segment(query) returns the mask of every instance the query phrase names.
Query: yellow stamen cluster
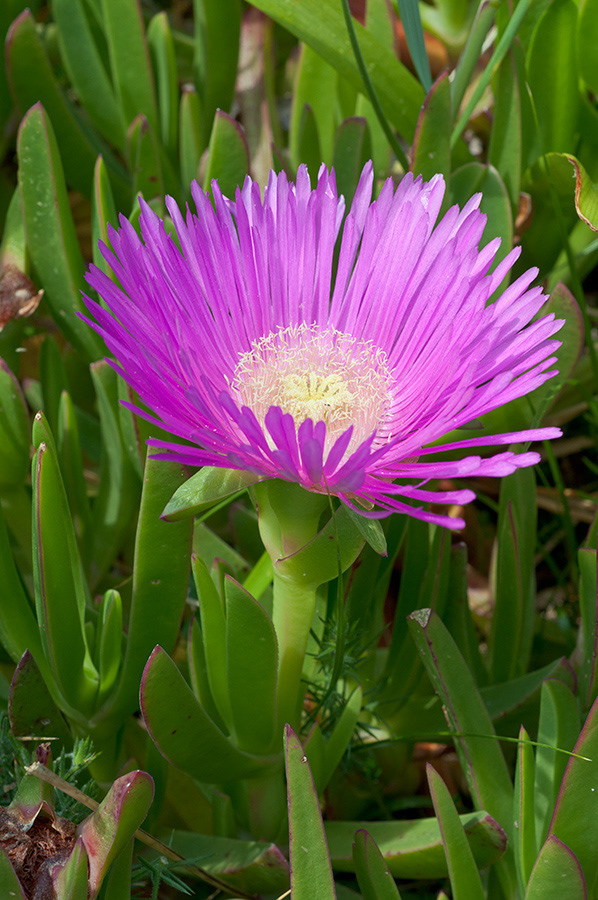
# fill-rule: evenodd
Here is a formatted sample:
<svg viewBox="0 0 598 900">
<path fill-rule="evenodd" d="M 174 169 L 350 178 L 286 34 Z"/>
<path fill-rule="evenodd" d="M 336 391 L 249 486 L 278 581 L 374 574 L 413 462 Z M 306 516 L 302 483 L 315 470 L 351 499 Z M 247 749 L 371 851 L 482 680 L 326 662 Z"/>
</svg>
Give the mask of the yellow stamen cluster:
<svg viewBox="0 0 598 900">
<path fill-rule="evenodd" d="M 251 350 L 240 355 L 231 386 L 241 404 L 250 407 L 262 424 L 269 407 L 275 406 L 292 415 L 297 425 L 310 417 L 314 422 L 323 421 L 327 427 L 326 449 L 330 448 L 338 436 L 353 424 L 354 430 L 349 450 L 353 448 L 375 431 L 386 433 L 384 425 L 390 402 L 391 379 L 385 353 L 370 342 L 359 341 L 349 334 L 304 323 L 275 331 L 252 344 Z"/>
</svg>

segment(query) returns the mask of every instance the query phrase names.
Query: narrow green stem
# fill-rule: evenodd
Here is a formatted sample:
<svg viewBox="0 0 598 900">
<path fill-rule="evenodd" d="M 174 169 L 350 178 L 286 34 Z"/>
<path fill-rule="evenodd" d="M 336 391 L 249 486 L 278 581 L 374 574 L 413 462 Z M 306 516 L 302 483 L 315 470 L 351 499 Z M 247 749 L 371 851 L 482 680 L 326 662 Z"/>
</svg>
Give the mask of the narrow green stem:
<svg viewBox="0 0 598 900">
<path fill-rule="evenodd" d="M 273 583 L 273 622 L 279 646 L 278 715 L 280 733 L 283 726 L 288 723 L 297 730 L 301 699 L 301 679 L 307 643 L 315 609 L 316 589 L 314 585 L 301 585 L 294 579 L 286 578 L 277 573 L 275 568 Z"/>
</svg>

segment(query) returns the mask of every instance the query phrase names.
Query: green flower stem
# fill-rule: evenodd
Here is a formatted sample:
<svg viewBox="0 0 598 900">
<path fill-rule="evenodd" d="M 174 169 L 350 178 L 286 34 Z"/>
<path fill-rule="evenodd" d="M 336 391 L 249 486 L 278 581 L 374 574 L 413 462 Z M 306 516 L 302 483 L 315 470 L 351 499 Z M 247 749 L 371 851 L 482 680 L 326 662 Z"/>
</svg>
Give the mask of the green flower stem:
<svg viewBox="0 0 598 900">
<path fill-rule="evenodd" d="M 279 644 L 278 715 L 278 733 L 282 735 L 282 727 L 289 723 L 294 730 L 298 728 L 302 697 L 300 691 L 302 674 L 306 650 L 315 607 L 316 589 L 314 585 L 304 587 L 289 579 L 280 576 L 275 569 L 273 584 L 274 591 L 273 610 L 273 621 Z"/>
<path fill-rule="evenodd" d="M 321 515 L 329 503 L 326 496 L 306 491 L 295 484 L 274 480 L 256 485 L 254 489 L 257 503 L 260 533 L 273 565 L 273 622 L 277 637 L 279 653 L 278 703 L 279 734 L 282 734 L 282 726 L 287 723 L 296 728 L 301 701 L 300 688 L 304 659 L 315 606 L 316 589 L 321 582 L 317 572 L 305 571 L 292 557 L 312 540 L 318 532 Z"/>
</svg>

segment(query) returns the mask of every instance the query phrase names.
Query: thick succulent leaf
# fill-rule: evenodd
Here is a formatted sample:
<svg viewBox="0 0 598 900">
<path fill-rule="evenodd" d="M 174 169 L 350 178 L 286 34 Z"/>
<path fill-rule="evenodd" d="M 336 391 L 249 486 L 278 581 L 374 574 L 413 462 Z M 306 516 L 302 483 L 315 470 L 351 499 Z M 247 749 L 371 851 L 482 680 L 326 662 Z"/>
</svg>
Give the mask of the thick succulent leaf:
<svg viewBox="0 0 598 900">
<path fill-rule="evenodd" d="M 108 244 L 107 227 L 109 223 L 114 227 L 118 227 L 118 220 L 112 190 L 103 157 L 98 156 L 94 169 L 92 196 L 92 214 L 91 218 L 92 230 L 92 242 L 93 262 L 112 278 L 117 278 L 101 253 L 98 245 L 99 241 Z"/>
<path fill-rule="evenodd" d="M 89 862 L 89 886 L 92 896 L 96 894 L 111 864 L 129 842 L 146 817 L 154 794 L 154 784 L 152 779 L 147 773 L 140 771 L 133 771 L 116 780 L 99 806 L 78 828 L 78 836 L 85 848 Z"/>
<path fill-rule="evenodd" d="M 577 158 L 570 154 L 565 154 L 574 167 L 576 180 L 575 191 L 575 205 L 578 216 L 594 231 L 598 231 L 598 185 L 592 181 L 586 170 Z"/>
<path fill-rule="evenodd" d="M 189 575 L 192 528 L 192 520 L 175 523 L 164 523 L 159 517 L 165 501 L 186 478 L 186 470 L 178 464 L 151 459 L 147 459 L 135 545 L 131 608 L 127 630 L 128 634 L 122 670 L 116 695 L 109 700 L 104 714 L 116 715 L 136 709 L 139 685 L 143 668 L 157 642 L 170 650 L 175 646 L 186 600 Z"/>
<path fill-rule="evenodd" d="M 508 192 L 513 214 L 518 210 L 520 192 L 522 139 L 520 89 L 514 56 L 512 52 L 506 55 L 499 68 L 494 88 L 495 94 L 495 101 L 488 154 L 488 160 L 496 169 L 503 181 Z"/>
<path fill-rule="evenodd" d="M 289 882 L 289 866 L 287 860 L 275 844 L 259 841 L 247 841 L 178 830 L 168 831 L 168 838 L 172 847 L 186 858 L 200 858 L 202 868 L 211 874 L 221 876 L 231 887 L 250 892 L 278 896 L 288 890 Z"/>
<path fill-rule="evenodd" d="M 572 376 L 584 348 L 584 329 L 583 318 L 579 305 L 574 296 L 566 285 L 560 282 L 553 289 L 547 302 L 542 310 L 543 314 L 553 313 L 557 319 L 564 319 L 564 324 L 558 333 L 558 339 L 563 342 L 557 352 L 558 358 L 558 375 L 550 379 L 538 388 L 528 397 L 514 402 L 531 404 L 536 415 L 540 415 L 542 421 L 546 411 L 550 409 L 551 403 L 561 389 Z"/>
<path fill-rule="evenodd" d="M 296 169 L 307 160 L 301 153 L 301 122 L 305 107 L 308 106 L 313 114 L 318 145 L 321 152 L 320 161 L 330 165 L 332 161 L 333 142 L 337 113 L 337 86 L 338 76 L 336 70 L 318 53 L 306 44 L 302 44 L 295 79 L 289 129 L 289 147 L 292 165 Z M 313 178 L 318 173 L 309 171 Z"/>
<path fill-rule="evenodd" d="M 57 26 L 57 35 L 63 62 L 80 103 L 104 138 L 121 151 L 124 149 L 126 122 L 94 37 L 82 0 L 53 0 L 52 11 Z"/>
<path fill-rule="evenodd" d="M 361 710 L 363 695 L 361 687 L 357 686 L 347 701 L 330 734 L 323 747 L 323 758 L 321 780 L 315 779 L 319 791 L 324 790 L 342 759 L 353 736 Z"/>
<path fill-rule="evenodd" d="M 0 571 L 2 571 L 2 584 L 0 596 L 0 641 L 14 662 L 18 662 L 28 647 L 44 674 L 44 679 L 54 680 L 43 650 L 38 625 L 15 564 L 3 513 L 0 508 Z"/>
<path fill-rule="evenodd" d="M 580 72 L 583 79 L 593 94 L 598 94 L 598 61 L 595 51 L 598 41 L 598 3 L 594 0 L 581 0 L 577 23 L 577 36 Z"/>
<path fill-rule="evenodd" d="M 34 519 L 33 536 L 33 564 L 37 617 L 45 654 L 50 662 L 58 687 L 68 702 L 89 715 L 97 692 L 98 674 L 90 657 L 85 634 L 84 615 L 88 594 L 68 503 L 53 444 L 42 441 L 37 448 L 32 465 Z"/>
<path fill-rule="evenodd" d="M 552 834 L 547 839 L 540 852 L 528 883 L 525 895 L 525 900 L 562 900 L 565 889 L 567 900 L 587 900 L 588 894 L 583 872 L 578 859 L 568 846 Z"/>
<path fill-rule="evenodd" d="M 446 856 L 453 897 L 465 900 L 483 900 L 484 892 L 474 857 L 463 825 L 448 789 L 441 776 L 431 765 L 427 764 L 427 776 L 430 793 L 439 825 Z"/>
<path fill-rule="evenodd" d="M 68 500 L 81 553 L 85 560 L 88 534 L 91 525 L 91 513 L 84 473 L 84 466 L 80 440 L 78 419 L 74 405 L 69 394 L 65 390 L 60 397 L 58 412 L 57 451 Z"/>
<path fill-rule="evenodd" d="M 179 160 L 182 184 L 186 190 L 191 182 L 198 178 L 199 166 L 202 153 L 205 148 L 207 140 L 203 135 L 201 111 L 201 102 L 198 94 L 191 85 L 183 86 L 180 103 L 179 114 Z"/>
<path fill-rule="evenodd" d="M 439 825 L 436 817 L 414 820 L 379 822 L 349 821 L 326 821 L 325 828 L 333 866 L 336 872 L 355 872 L 352 848 L 355 832 L 360 829 L 366 830 L 381 851 L 389 870 L 394 877 L 412 879 L 446 878 L 449 873 Z M 506 835 L 496 821 L 485 812 L 476 812 L 459 816 L 477 865 L 481 869 L 497 862 L 506 849 Z"/>
<path fill-rule="evenodd" d="M 27 897 L 12 865 L 4 849 L 0 845 L 0 891 L 2 895 L 8 898 L 15 898 L 15 900 L 27 900 Z"/>
<path fill-rule="evenodd" d="M 570 688 L 561 681 L 554 678 L 547 678 L 542 686 L 542 690 L 535 762 L 535 775 L 534 798 L 536 823 L 535 828 L 538 845 L 545 840 L 560 785 L 568 760 L 567 751 L 571 751 L 579 735 L 580 725 L 579 708 L 575 697 Z"/>
<path fill-rule="evenodd" d="M 420 610 L 409 615 L 409 627 L 435 690 L 441 699 L 450 729 L 455 732 L 454 742 L 471 791 L 473 802 L 479 810 L 487 809 L 509 834 L 512 818 L 513 789 L 507 767 L 490 718 L 471 675 L 456 645 L 437 614 L 432 610 Z M 500 867 L 506 882 L 514 882 L 512 851 L 509 847 Z"/>
<path fill-rule="evenodd" d="M 510 252 L 513 244 L 513 222 L 509 195 L 502 178 L 493 166 L 472 162 L 464 165 L 454 171 L 451 176 L 450 189 L 450 203 L 457 203 L 462 207 L 472 195 L 481 192 L 482 198 L 480 205 L 481 211 L 487 215 L 487 222 L 480 244 L 484 245 L 493 238 L 501 237 L 501 244 L 491 269 Z"/>
<path fill-rule="evenodd" d="M 353 847 L 353 855 L 358 883 L 364 900 L 400 900 L 400 895 L 395 882 L 378 847 L 366 830 L 358 830 L 355 835 L 355 841 Z"/>
<path fill-rule="evenodd" d="M 536 542 L 537 516 L 535 472 L 532 467 L 518 470 L 503 480 L 501 485 L 499 515 L 493 571 L 493 589 L 495 605 L 490 638 L 490 665 L 493 682 L 505 682 L 527 672 L 534 627 L 535 567 L 534 555 Z"/>
<path fill-rule="evenodd" d="M 84 263 L 78 243 L 70 210 L 58 144 L 49 117 L 41 104 L 37 103 L 25 116 L 20 125 L 17 143 L 19 163 L 19 179 L 26 236 L 31 258 L 42 284 L 49 307 L 60 329 L 86 359 L 93 360 L 101 356 L 103 344 L 96 334 L 77 317 L 76 313 L 84 309 L 79 290 L 84 286 Z M 61 147 L 67 146 L 63 140 Z"/>
<path fill-rule="evenodd" d="M 302 0 L 301 4 L 289 0 L 258 0 L 253 4 L 319 53 L 344 77 L 361 91 L 363 84 L 346 29 L 340 4 L 333 0 Z M 355 22 L 355 26 L 362 54 L 379 99 L 389 121 L 408 142 L 412 139 L 424 93 L 417 81 L 397 59 L 391 50 L 379 43 L 371 33 Z"/>
<path fill-rule="evenodd" d="M 580 693 L 585 707 L 589 707 L 598 694 L 598 581 L 597 574 L 598 558 L 596 550 L 583 546 L 578 552 L 578 561 L 580 576 L 579 597 L 581 617 L 580 644 L 581 649 L 579 668 Z"/>
<path fill-rule="evenodd" d="M 127 131 L 126 154 L 130 168 L 133 174 L 133 192 L 136 197 L 139 193 L 148 201 L 156 197 L 162 198 L 165 192 L 164 181 L 158 144 L 154 133 L 145 116 L 139 114 L 133 120 Z"/>
<path fill-rule="evenodd" d="M 535 783 L 535 766 L 534 751 L 527 732 L 522 726 L 519 733 L 519 743 L 517 749 L 517 763 L 516 767 L 513 814 L 513 820 L 515 824 L 515 838 L 514 845 L 515 859 L 521 891 L 523 894 L 536 858 L 538 847 L 536 831 L 534 783 Z"/>
<path fill-rule="evenodd" d="M 213 467 L 203 467 L 176 490 L 163 512 L 162 517 L 169 521 L 175 521 L 181 518 L 198 514 L 207 510 L 221 501 L 231 498 L 237 493 L 259 480 L 259 476 L 244 471 L 224 469 Z"/>
<path fill-rule="evenodd" d="M 213 179 L 217 179 L 220 188 L 223 194 L 228 197 L 234 197 L 237 187 L 241 187 L 249 170 L 249 151 L 245 135 L 240 125 L 229 115 L 221 110 L 217 110 L 214 120 L 209 142 L 203 184 L 204 190 L 209 190 Z"/>
<path fill-rule="evenodd" d="M 233 726 L 231 704 L 227 680 L 227 627 L 225 611 L 222 600 L 204 561 L 195 555 L 192 559 L 192 569 L 199 602 L 199 611 L 201 623 L 201 637 L 209 692 L 216 706 L 219 715 L 231 731 Z M 201 697 L 200 691 L 197 698 Z"/>
<path fill-rule="evenodd" d="M 413 152 L 411 170 L 414 175 L 421 175 L 425 181 L 438 173 L 443 175 L 448 188 L 451 172 L 450 132 L 452 125 L 451 94 L 448 73 L 443 73 L 432 86 L 427 94 L 419 116 L 413 144 Z"/>
<path fill-rule="evenodd" d="M 143 716 L 150 735 L 163 756 L 176 766 L 201 781 L 211 783 L 229 782 L 238 778 L 247 777 L 263 772 L 273 760 L 269 758 L 259 758 L 239 751 L 211 720 L 186 683 L 174 663 L 160 647 L 156 647 L 145 668 L 141 684 L 140 699 Z"/>
<path fill-rule="evenodd" d="M 202 92 L 206 123 L 210 123 L 218 109 L 226 111 L 230 109 L 233 100 L 238 63 L 240 30 L 241 26 L 241 0 L 194 0 L 195 32 L 195 53 L 194 62 L 196 86 Z"/>
<path fill-rule="evenodd" d="M 91 374 L 96 394 L 100 420 L 102 448 L 101 452 L 100 481 L 93 507 L 93 528 L 91 536 L 89 575 L 92 588 L 98 583 L 104 573 L 113 563 L 121 549 L 127 533 L 131 527 L 137 514 L 139 501 L 139 483 L 136 470 L 124 445 L 124 439 L 120 425 L 118 384 L 119 376 L 104 359 L 91 365 Z"/>
<path fill-rule="evenodd" d="M 62 744 L 68 747 L 71 742 L 71 735 L 63 715 L 53 698 L 44 678 L 30 651 L 26 649 L 15 670 L 11 683 L 8 704 L 9 720 L 13 734 L 18 737 L 36 736 L 40 740 L 57 737 L 58 748 Z M 50 679 L 54 694 L 57 688 Z"/>
<path fill-rule="evenodd" d="M 120 203 L 125 203 L 129 194 L 128 179 L 124 169 L 95 131 L 87 127 L 74 105 L 66 97 L 57 81 L 39 36 L 34 18 L 26 9 L 13 23 L 7 36 L 7 65 L 12 92 L 22 113 L 39 104 L 43 106 L 56 133 L 69 185 L 87 196 L 90 192 L 93 170 L 96 158 L 101 153 L 109 167 L 114 187 L 118 194 Z"/>
<path fill-rule="evenodd" d="M 125 122 L 128 126 L 138 114 L 143 114 L 155 132 L 158 128 L 158 112 L 148 46 L 145 37 L 141 7 L 137 0 L 102 0 L 102 13 L 105 36 L 108 46 L 112 78 L 119 100 Z"/>
<path fill-rule="evenodd" d="M 598 874 L 598 856 L 595 851 L 598 840 L 598 818 L 595 814 L 598 797 L 598 700 L 596 699 L 590 711 L 574 749 L 575 756 L 570 757 L 561 785 L 553 816 L 549 828 L 549 835 L 554 835 L 569 848 L 578 860 L 587 883 L 589 895 L 593 895 Z"/>
<path fill-rule="evenodd" d="M 156 79 L 157 87 L 161 142 L 173 159 L 177 151 L 178 128 L 178 99 L 179 93 L 176 54 L 172 33 L 166 12 L 162 11 L 154 16 L 148 25 L 147 38 Z"/>
<path fill-rule="evenodd" d="M 578 68 L 578 52 L 576 44 L 577 6 L 573 0 L 556 0 L 547 6 L 534 31 L 527 55 L 527 73 L 545 153 L 550 151 L 563 152 L 571 148 L 578 128 L 579 103 Z"/>
<path fill-rule="evenodd" d="M 227 681 L 234 732 L 240 748 L 253 753 L 267 753 L 274 749 L 273 744 L 280 737 L 276 734 L 278 655 L 278 646 L 272 620 L 257 601 L 233 579 L 226 577 L 225 582 L 226 606 L 226 665 Z"/>
<path fill-rule="evenodd" d="M 367 161 L 372 158 L 372 145 L 369 126 L 365 117 L 356 116 L 345 119 L 338 127 L 335 135 L 332 161 L 335 172 L 338 193 L 345 197 L 347 208 L 350 207 L 362 170 Z"/>
<path fill-rule="evenodd" d="M 51 874 L 52 886 L 57 900 L 88 900 L 88 856 L 82 839 L 78 838 L 68 858 L 64 864 L 53 868 Z"/>
<path fill-rule="evenodd" d="M 26 403 L 18 382 L 8 365 L 0 358 L 0 489 L 4 491 L 20 488 L 26 479 L 28 469 L 29 449 L 29 424 Z"/>
<path fill-rule="evenodd" d="M 291 885 L 293 900 L 312 900 L 316 896 L 322 900 L 332 900 L 336 897 L 329 853 L 317 794 L 307 758 L 299 740 L 288 724 L 285 728 L 285 743 L 288 801 L 290 845 Z"/>
</svg>

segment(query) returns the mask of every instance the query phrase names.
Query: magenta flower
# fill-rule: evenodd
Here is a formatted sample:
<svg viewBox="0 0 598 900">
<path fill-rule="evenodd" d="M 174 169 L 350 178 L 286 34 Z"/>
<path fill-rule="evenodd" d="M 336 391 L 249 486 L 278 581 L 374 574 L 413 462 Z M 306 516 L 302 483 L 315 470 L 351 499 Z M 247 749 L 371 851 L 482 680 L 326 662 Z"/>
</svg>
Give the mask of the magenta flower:
<svg viewBox="0 0 598 900">
<path fill-rule="evenodd" d="M 380 516 L 399 511 L 453 528 L 463 527 L 463 520 L 433 513 L 403 501 L 464 504 L 475 497 L 471 489 L 431 491 L 425 487 L 431 479 L 505 475 L 539 461 L 538 453 L 504 451 L 487 458 L 469 454 L 458 460 L 433 460 L 443 451 L 558 437 L 559 429 L 547 428 L 429 445 L 486 412 L 532 391 L 556 373 L 554 352 L 560 344 L 552 337 L 562 324 L 551 314 L 532 322 L 546 299 L 539 287 L 528 288 L 538 271 L 528 270 L 491 305 L 487 302 L 519 256 L 515 249 L 489 274 L 500 240 L 478 248 L 486 220 L 476 195 L 461 209 L 453 206 L 436 225 L 445 187 L 441 175 L 426 183 L 407 174 L 396 190 L 390 178 L 372 203 L 372 163 L 365 166 L 351 209 L 343 223 L 344 199 L 337 196 L 334 174 L 322 167 L 315 191 L 303 166 L 294 185 L 272 172 L 262 201 L 258 185 L 249 178 L 232 202 L 213 184 L 214 206 L 195 182 L 191 188 L 198 215 L 187 212 L 185 220 L 173 199 L 166 200 L 181 249 L 149 207 L 142 202 L 141 240 L 125 217 L 102 252 L 120 282 L 120 288 L 94 265 L 86 278 L 113 312 L 86 298 L 97 323 L 92 323 L 118 361 L 112 363 L 157 417 L 133 406 L 136 412 L 190 444 L 151 441 L 163 457 L 194 466 L 221 466 L 297 482 L 309 491 L 330 492 L 365 515 Z"/>
</svg>

